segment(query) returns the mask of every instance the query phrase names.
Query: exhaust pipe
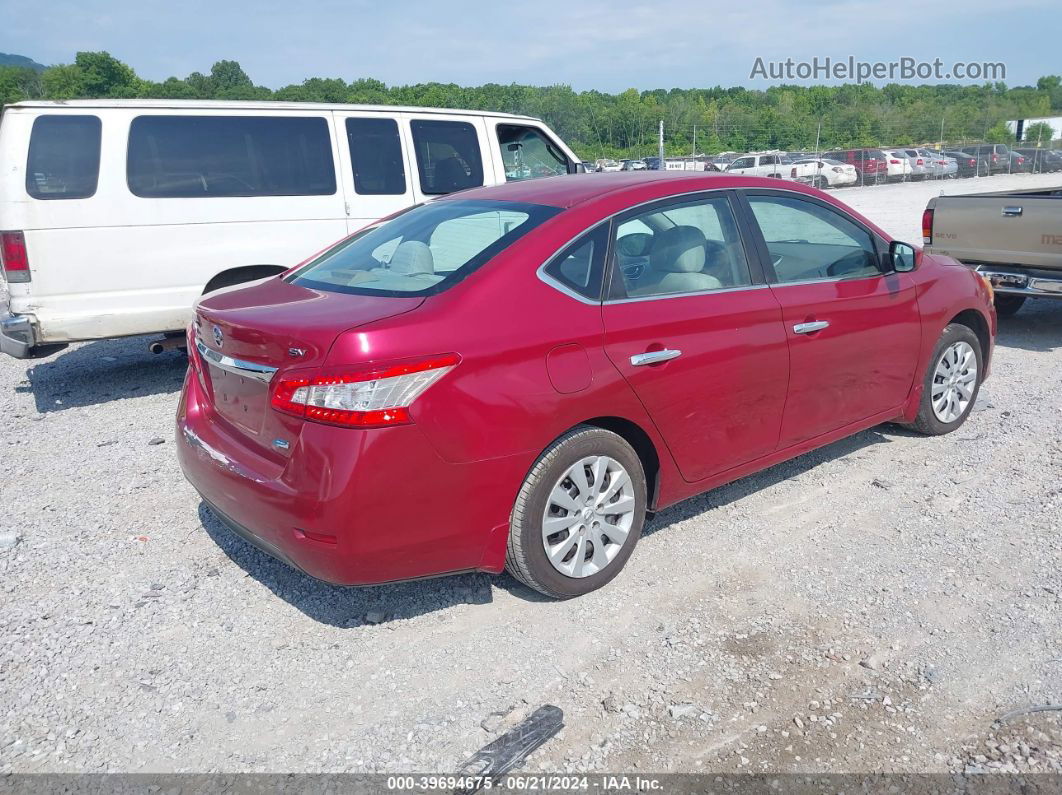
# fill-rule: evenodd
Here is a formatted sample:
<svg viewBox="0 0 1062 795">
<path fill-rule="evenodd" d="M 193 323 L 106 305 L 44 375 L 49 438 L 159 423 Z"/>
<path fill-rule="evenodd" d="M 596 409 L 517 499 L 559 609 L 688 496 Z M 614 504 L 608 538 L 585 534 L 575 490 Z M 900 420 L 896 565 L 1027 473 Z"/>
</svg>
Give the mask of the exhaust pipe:
<svg viewBox="0 0 1062 795">
<path fill-rule="evenodd" d="M 148 351 L 153 354 L 160 354 L 168 350 L 182 349 L 186 349 L 186 341 L 183 334 L 179 336 L 167 336 L 160 340 L 151 341 L 148 346 Z"/>
</svg>

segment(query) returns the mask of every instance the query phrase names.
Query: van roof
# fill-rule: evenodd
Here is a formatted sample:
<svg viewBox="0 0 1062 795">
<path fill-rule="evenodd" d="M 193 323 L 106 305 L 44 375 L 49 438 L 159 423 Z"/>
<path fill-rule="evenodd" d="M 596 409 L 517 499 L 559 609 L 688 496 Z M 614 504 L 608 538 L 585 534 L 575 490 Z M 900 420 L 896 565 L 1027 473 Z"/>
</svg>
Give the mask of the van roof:
<svg viewBox="0 0 1062 795">
<path fill-rule="evenodd" d="M 455 114 L 500 117 L 525 120 L 542 121 L 536 117 L 483 110 L 472 110 L 390 105 L 375 105 L 305 102 L 149 99 L 148 99 L 81 99 L 77 100 L 27 100 L 7 105 L 4 111 L 23 108 L 75 109 L 96 108 L 108 108 L 204 110 L 221 110 L 322 111 L 412 112 L 426 114 Z"/>
</svg>

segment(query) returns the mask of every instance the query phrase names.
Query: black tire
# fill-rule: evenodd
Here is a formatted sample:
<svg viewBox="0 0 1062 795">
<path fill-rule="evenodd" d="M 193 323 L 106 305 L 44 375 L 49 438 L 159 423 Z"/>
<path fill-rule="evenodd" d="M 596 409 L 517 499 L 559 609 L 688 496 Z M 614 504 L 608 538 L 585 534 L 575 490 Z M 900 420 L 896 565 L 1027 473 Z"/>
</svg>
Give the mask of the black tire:
<svg viewBox="0 0 1062 795">
<path fill-rule="evenodd" d="M 1009 317 L 1016 314 L 1026 301 L 1026 296 L 1007 294 L 1001 294 L 997 293 L 994 297 L 994 304 L 998 316 L 1003 317 Z"/>
<path fill-rule="evenodd" d="M 953 323 L 946 327 L 935 347 L 925 375 L 919 411 L 915 421 L 908 426 L 912 429 L 926 435 L 943 435 L 958 429 L 965 422 L 977 400 L 983 375 L 983 354 L 980 341 L 972 329 L 964 325 Z M 950 422 L 944 422 L 935 415 L 932 404 L 932 390 L 934 385 L 936 369 L 946 350 L 958 342 L 966 342 L 972 347 L 976 357 L 977 375 L 968 405 L 956 419 Z"/>
<path fill-rule="evenodd" d="M 550 445 L 535 462 L 521 487 L 512 511 L 506 561 L 506 568 L 512 576 L 534 589 L 552 598 L 565 599 L 583 595 L 603 586 L 616 576 L 630 557 L 644 526 L 647 501 L 646 479 L 640 459 L 632 447 L 619 435 L 593 426 L 581 425 L 564 434 Z M 597 572 L 585 577 L 567 576 L 552 565 L 544 548 L 542 523 L 551 492 L 570 467 L 584 457 L 606 455 L 620 464 L 627 471 L 634 492 L 635 506 L 633 520 L 626 538 L 609 563 Z"/>
<path fill-rule="evenodd" d="M 820 175 L 817 175 L 814 180 L 813 186 L 818 189 L 823 190 L 827 189 L 829 186 L 828 180 L 824 177 Z"/>
</svg>

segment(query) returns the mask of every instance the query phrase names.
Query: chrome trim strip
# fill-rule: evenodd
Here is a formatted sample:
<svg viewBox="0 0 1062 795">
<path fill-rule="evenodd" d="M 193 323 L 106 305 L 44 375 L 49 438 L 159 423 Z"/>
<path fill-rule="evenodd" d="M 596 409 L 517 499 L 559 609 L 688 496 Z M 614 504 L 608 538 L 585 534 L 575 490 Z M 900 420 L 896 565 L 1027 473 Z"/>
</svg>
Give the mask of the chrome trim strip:
<svg viewBox="0 0 1062 795">
<path fill-rule="evenodd" d="M 706 290 L 645 296 L 605 301 L 603 305 L 610 305 L 675 298 L 720 294 L 756 290 L 767 289 L 773 285 L 765 284 L 756 284 L 726 288 L 721 288 Z"/>
<path fill-rule="evenodd" d="M 225 371 L 244 377 L 251 378 L 268 384 L 278 368 L 233 358 L 205 346 L 197 335 L 196 340 L 196 347 L 200 355 L 210 363 Z"/>
</svg>

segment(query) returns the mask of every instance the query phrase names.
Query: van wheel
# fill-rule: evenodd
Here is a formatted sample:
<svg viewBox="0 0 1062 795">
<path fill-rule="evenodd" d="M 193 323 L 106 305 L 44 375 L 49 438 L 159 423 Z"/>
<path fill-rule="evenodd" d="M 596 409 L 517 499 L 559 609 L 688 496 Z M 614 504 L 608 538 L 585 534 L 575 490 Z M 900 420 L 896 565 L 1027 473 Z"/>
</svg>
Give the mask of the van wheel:
<svg viewBox="0 0 1062 795">
<path fill-rule="evenodd" d="M 974 332 L 967 326 L 955 323 L 946 327 L 935 348 L 926 373 L 918 416 L 910 428 L 926 435 L 942 435 L 955 430 L 964 423 L 973 407 L 979 392 L 982 369 L 982 354 L 980 342 Z"/>
<path fill-rule="evenodd" d="M 536 461 L 518 493 L 511 518 L 506 567 L 512 576 L 549 597 L 564 599 L 582 595 L 605 585 L 619 573 L 632 553 L 644 525 L 648 492 L 641 462 L 633 448 L 619 435 L 593 426 L 578 426 L 552 443 Z"/>
<path fill-rule="evenodd" d="M 994 297 L 994 304 L 998 316 L 1007 317 L 1015 315 L 1026 301 L 1026 296 L 997 293 Z"/>
</svg>

